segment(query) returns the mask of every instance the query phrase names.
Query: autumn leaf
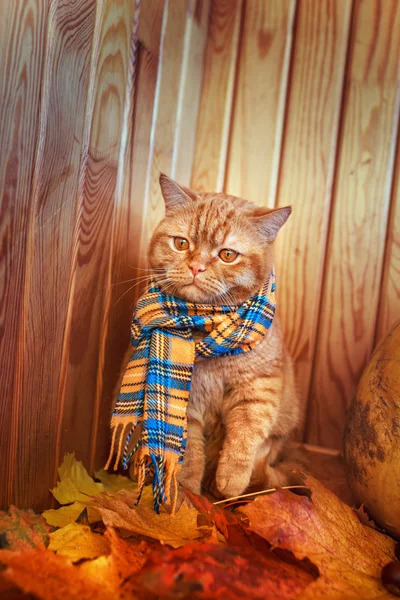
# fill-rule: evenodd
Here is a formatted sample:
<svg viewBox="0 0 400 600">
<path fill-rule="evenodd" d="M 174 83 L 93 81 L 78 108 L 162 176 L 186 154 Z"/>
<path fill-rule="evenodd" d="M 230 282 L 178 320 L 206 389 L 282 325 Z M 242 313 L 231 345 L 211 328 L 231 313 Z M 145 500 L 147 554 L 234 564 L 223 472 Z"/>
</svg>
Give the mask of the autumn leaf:
<svg viewBox="0 0 400 600">
<path fill-rule="evenodd" d="M 144 542 L 132 543 L 121 539 L 113 530 L 106 531 L 105 538 L 111 551 L 109 555 L 75 565 L 65 558 L 52 552 L 48 549 L 41 549 L 15 553 L 0 550 L 0 563 L 6 567 L 2 574 L 2 578 L 6 585 L 0 589 L 14 592 L 16 586 L 27 594 L 33 594 L 36 599 L 45 600 L 136 600 L 138 596 L 129 592 L 124 582 L 137 573 L 144 565 L 151 551 L 151 547 Z M 21 592 L 19 595 L 12 595 L 9 599 L 16 600 L 22 598 Z"/>
<path fill-rule="evenodd" d="M 126 597 L 125 582 L 135 574 L 141 570 L 152 550 L 148 543 L 142 541 L 138 542 L 135 539 L 134 542 L 121 539 L 113 529 L 106 530 L 105 536 L 110 545 L 111 552 L 108 556 L 104 556 L 84 563 L 79 567 L 82 573 L 87 577 L 88 581 L 100 584 L 104 590 L 108 592 L 110 598 Z"/>
<path fill-rule="evenodd" d="M 0 550 L 0 563 L 6 567 L 2 573 L 2 577 L 15 585 L 25 593 L 30 594 L 41 600 L 110 600 L 110 595 L 100 585 L 102 574 L 98 568 L 98 582 L 91 581 L 80 568 L 75 566 L 68 560 L 46 549 L 39 548 L 24 552 L 13 552 L 5 550 Z"/>
<path fill-rule="evenodd" d="M 76 461 L 74 453 L 69 454 L 65 454 L 62 465 L 58 468 L 59 478 L 60 480 L 57 485 L 52 491 L 52 493 L 59 503 L 63 505 L 72 503 L 76 501 L 86 501 L 89 497 L 94 496 L 104 491 L 104 487 L 102 483 L 96 483 L 88 474 L 81 461 Z"/>
<path fill-rule="evenodd" d="M 120 492 L 113 494 L 103 494 L 95 498 L 93 505 L 99 512 L 105 525 L 111 527 L 118 527 L 136 534 L 143 535 L 160 541 L 173 547 L 179 547 L 190 541 L 204 536 L 206 532 L 197 526 L 198 512 L 184 503 L 173 517 L 166 512 L 158 514 L 152 508 L 140 505 L 134 508 L 135 496 Z"/>
<path fill-rule="evenodd" d="M 103 491 L 108 492 L 114 492 L 122 490 L 134 491 L 135 493 L 137 490 L 137 483 L 133 481 L 126 476 L 118 474 L 111 474 L 104 470 L 100 470 L 95 473 L 95 477 L 100 481 L 103 487 Z M 146 487 L 151 490 L 151 485 Z"/>
<path fill-rule="evenodd" d="M 79 502 L 75 502 L 72 504 L 63 506 L 58 509 L 51 509 L 45 510 L 42 514 L 48 524 L 59 528 L 67 526 L 68 524 L 76 522 L 79 517 L 86 508 L 87 511 L 89 523 L 94 523 L 101 520 L 100 514 L 93 508 L 89 505 L 87 506 Z M 86 502 L 90 502 L 89 498 Z"/>
<path fill-rule="evenodd" d="M 50 541 L 48 549 L 53 551 L 69 559 L 74 563 L 82 559 L 93 559 L 110 553 L 110 546 L 108 540 L 103 536 L 92 532 L 89 526 L 72 523 L 50 534 Z"/>
<path fill-rule="evenodd" d="M 301 593 L 314 579 L 312 575 L 294 566 L 281 561 L 270 552 L 264 555 L 250 548 L 241 548 L 211 544 L 197 544 L 191 543 L 177 550 L 161 548 L 150 555 L 143 569 L 127 582 L 125 589 L 137 594 L 137 598 L 199 599 L 232 600 L 245 598 L 270 600 L 298 598 Z"/>
<path fill-rule="evenodd" d="M 215 526 L 218 530 L 230 544 L 237 546 L 250 546 L 251 542 L 246 532 L 243 528 L 242 524 L 236 515 L 211 502 L 205 497 L 193 493 L 188 490 L 184 491 L 191 504 L 203 515 L 207 515 L 209 524 Z"/>
<path fill-rule="evenodd" d="M 135 493 L 138 485 L 126 476 L 116 474 L 112 475 L 103 470 L 98 471 L 95 475 L 99 482 L 95 482 L 89 475 L 81 461 L 76 461 L 74 453 L 65 455 L 62 465 L 58 469 L 60 480 L 52 491 L 52 493 L 59 503 L 63 505 L 59 508 L 46 510 L 42 513 L 47 523 L 56 527 L 64 527 L 71 523 L 73 524 L 87 506 L 89 524 L 101 520 L 100 514 L 90 506 L 93 497 L 105 492 L 114 492 L 122 490 L 127 490 Z M 153 506 L 151 487 L 146 487 L 142 495 L 141 504 L 148 506 Z"/>
<path fill-rule="evenodd" d="M 11 505 L 8 511 L 0 511 L 0 547 L 11 550 L 23 550 L 38 547 L 45 547 L 48 542 L 48 537 L 52 529 L 41 516 L 36 514 L 31 510 L 21 510 Z"/>
<path fill-rule="evenodd" d="M 309 476 L 304 482 L 311 490 L 311 499 L 282 490 L 272 495 L 260 497 L 240 510 L 248 516 L 250 529 L 266 539 L 273 547 L 291 551 L 297 559 L 307 558 L 318 567 L 321 576 L 300 595 L 302 600 L 323 597 L 327 599 L 352 599 L 393 598 L 382 585 L 380 577 L 382 567 L 394 558 L 394 541 L 375 530 L 362 524 L 353 510 L 315 479 Z"/>
</svg>

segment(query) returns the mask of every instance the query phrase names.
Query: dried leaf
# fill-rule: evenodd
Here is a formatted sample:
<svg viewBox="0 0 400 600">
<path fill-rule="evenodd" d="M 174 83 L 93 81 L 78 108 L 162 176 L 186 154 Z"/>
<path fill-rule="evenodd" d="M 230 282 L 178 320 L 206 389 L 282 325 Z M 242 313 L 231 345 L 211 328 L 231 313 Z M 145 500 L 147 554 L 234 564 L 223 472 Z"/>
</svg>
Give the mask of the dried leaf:
<svg viewBox="0 0 400 600">
<path fill-rule="evenodd" d="M 189 541 L 204 536 L 204 532 L 197 527 L 197 511 L 183 504 L 173 517 L 167 513 L 156 514 L 154 509 L 140 505 L 134 508 L 129 505 L 129 497 L 133 501 L 136 496 L 118 492 L 114 494 L 103 494 L 94 500 L 94 506 L 100 513 L 105 524 L 110 527 L 117 527 L 134 533 L 139 534 L 158 540 L 175 548 L 183 545 Z"/>
<path fill-rule="evenodd" d="M 59 503 L 63 505 L 72 503 L 76 501 L 85 502 L 90 496 L 94 496 L 104 491 L 104 486 L 100 483 L 96 483 L 88 474 L 81 461 L 76 461 L 74 453 L 64 455 L 64 461 L 58 470 L 60 480 L 56 487 L 52 491 L 52 493 Z"/>
<path fill-rule="evenodd" d="M 137 483 L 133 481 L 127 476 L 122 475 L 118 474 L 111 474 L 104 470 L 100 470 L 95 473 L 95 477 L 100 481 L 103 486 L 103 491 L 110 492 L 114 492 L 119 491 L 123 489 L 136 492 L 137 488 Z"/>
<path fill-rule="evenodd" d="M 300 596 L 302 600 L 323 597 L 327 599 L 353 599 L 392 598 L 380 581 L 381 568 L 394 557 L 394 541 L 382 534 L 360 523 L 354 511 L 314 478 L 308 476 L 305 483 L 312 491 L 311 500 L 304 496 L 298 496 L 286 491 L 279 491 L 273 495 L 261 497 L 240 510 L 248 516 L 250 529 L 264 538 L 275 547 L 291 551 L 297 559 L 309 558 L 318 568 L 321 576 Z"/>
<path fill-rule="evenodd" d="M 107 578 L 107 569 L 104 574 L 99 565 L 97 571 L 97 582 L 91 581 L 81 569 L 62 557 L 48 550 L 39 548 L 24 552 L 12 552 L 5 550 L 0 550 L 0 563 L 7 567 L 2 573 L 2 577 L 14 584 L 25 593 L 32 594 L 38 599 L 43 600 L 110 600 L 110 596 L 103 588 L 101 581 Z M 113 597 L 118 598 L 118 594 Z"/>
<path fill-rule="evenodd" d="M 82 559 L 92 559 L 109 554 L 110 550 L 110 546 L 108 540 L 103 536 L 92 532 L 89 526 L 74 523 L 72 523 L 50 534 L 50 542 L 48 548 L 56 553 L 69 559 L 74 563 Z"/>
<path fill-rule="evenodd" d="M 126 589 L 136 593 L 138 598 L 199 599 L 231 600 L 247 598 L 269 600 L 296 598 L 314 580 L 311 575 L 294 566 L 279 560 L 271 553 L 264 555 L 250 548 L 237 548 L 212 544 L 191 544 L 177 550 L 162 548 L 152 553 L 143 569 L 126 584 Z"/>
<path fill-rule="evenodd" d="M 120 538 L 114 530 L 110 529 L 105 535 L 110 544 L 111 552 L 108 556 L 104 556 L 84 563 L 80 566 L 81 571 L 91 582 L 100 583 L 103 589 L 108 592 L 110 598 L 125 598 L 127 593 L 124 587 L 124 582 L 140 570 L 146 562 L 151 550 L 150 546 L 145 542 L 138 542 L 133 544 Z M 99 572 L 103 576 L 99 582 Z"/>
<path fill-rule="evenodd" d="M 95 509 L 90 506 L 86 506 L 79 502 L 75 502 L 72 504 L 63 506 L 58 509 L 50 509 L 43 512 L 42 515 L 48 524 L 58 527 L 64 527 L 71 523 L 77 522 L 76 521 L 84 509 L 87 508 L 87 510 L 89 523 L 93 523 L 97 521 L 101 520 L 101 515 Z"/>
<path fill-rule="evenodd" d="M 193 506 L 203 515 L 208 516 L 210 525 L 214 525 L 229 543 L 236 546 L 250 546 L 251 542 L 246 532 L 243 528 L 242 524 L 236 515 L 226 510 L 222 507 L 215 505 L 206 498 L 195 494 L 185 489 L 185 493 Z"/>
<path fill-rule="evenodd" d="M 383 533 L 384 533 L 384 530 L 378 527 L 373 520 L 371 520 L 368 514 L 365 509 L 365 506 L 362 504 L 361 506 L 355 509 L 354 510 L 358 518 L 361 523 L 379 531 Z"/>
<path fill-rule="evenodd" d="M 45 600 L 121 600 L 136 600 L 137 596 L 129 591 L 124 582 L 140 570 L 146 561 L 151 549 L 145 542 L 133 544 L 120 538 L 113 530 L 106 532 L 105 538 L 111 549 L 111 554 L 73 566 L 69 560 L 44 549 L 19 552 L 0 551 L 0 563 L 7 567 L 3 572 L 0 581 L 0 594 L 4 591 L 15 592 L 16 586 L 25 592 L 34 595 L 36 599 Z M 10 600 L 18 600 L 23 597 L 21 593 L 10 596 Z M 9 597 L 1 595 L 3 599 Z"/>
<path fill-rule="evenodd" d="M 104 492 L 115 492 L 126 490 L 131 494 L 136 493 L 137 485 L 126 476 L 117 474 L 112 475 L 103 470 L 98 471 L 95 475 L 99 482 L 95 482 L 88 474 L 82 463 L 76 460 L 73 453 L 64 455 L 64 460 L 58 471 L 60 480 L 52 492 L 57 501 L 64 506 L 58 509 L 51 509 L 43 512 L 43 516 L 49 524 L 58 527 L 62 527 L 75 522 L 83 510 L 87 507 L 89 523 L 93 523 L 101 519 L 100 514 L 90 506 L 93 498 Z M 153 507 L 153 500 L 151 486 L 146 486 L 142 495 L 141 506 Z"/>
<path fill-rule="evenodd" d="M 36 514 L 31 510 L 21 510 L 11 505 L 8 511 L 0 511 L 0 547 L 5 549 L 14 550 L 20 550 L 31 549 L 37 547 L 45 547 L 48 542 L 48 536 L 52 529 L 41 516 Z"/>
</svg>

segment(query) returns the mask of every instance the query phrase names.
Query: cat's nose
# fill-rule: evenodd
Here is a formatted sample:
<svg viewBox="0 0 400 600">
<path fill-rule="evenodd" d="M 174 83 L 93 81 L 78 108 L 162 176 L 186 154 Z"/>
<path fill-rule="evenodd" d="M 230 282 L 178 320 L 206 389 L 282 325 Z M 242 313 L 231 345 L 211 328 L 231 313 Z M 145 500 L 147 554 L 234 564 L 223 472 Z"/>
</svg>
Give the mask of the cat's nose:
<svg viewBox="0 0 400 600">
<path fill-rule="evenodd" d="M 194 277 L 196 277 L 200 271 L 201 272 L 202 272 L 206 270 L 206 268 L 204 264 L 197 262 L 194 261 L 189 264 L 190 271 L 191 270 Z"/>
</svg>

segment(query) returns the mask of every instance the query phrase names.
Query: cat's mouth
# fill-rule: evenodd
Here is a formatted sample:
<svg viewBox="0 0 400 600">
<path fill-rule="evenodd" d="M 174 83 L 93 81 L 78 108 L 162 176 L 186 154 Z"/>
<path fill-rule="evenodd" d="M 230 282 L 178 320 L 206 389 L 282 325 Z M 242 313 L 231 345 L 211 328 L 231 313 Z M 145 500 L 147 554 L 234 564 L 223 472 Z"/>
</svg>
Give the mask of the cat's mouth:
<svg viewBox="0 0 400 600">
<path fill-rule="evenodd" d="M 181 284 L 179 291 L 179 295 L 184 299 L 194 302 L 208 302 L 210 298 L 210 294 L 209 291 L 205 290 L 201 284 L 202 283 L 195 278 L 193 280 L 185 284 Z"/>
</svg>

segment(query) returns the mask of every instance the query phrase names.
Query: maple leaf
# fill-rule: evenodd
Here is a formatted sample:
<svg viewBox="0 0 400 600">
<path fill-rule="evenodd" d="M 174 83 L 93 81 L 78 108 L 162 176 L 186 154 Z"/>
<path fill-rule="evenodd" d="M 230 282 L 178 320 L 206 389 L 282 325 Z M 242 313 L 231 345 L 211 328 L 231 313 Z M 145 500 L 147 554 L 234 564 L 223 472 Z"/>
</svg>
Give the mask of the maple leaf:
<svg viewBox="0 0 400 600">
<path fill-rule="evenodd" d="M 108 540 L 103 536 L 92 532 L 89 526 L 72 523 L 50 534 L 50 541 L 48 549 L 53 551 L 64 557 L 69 558 L 72 562 L 76 562 L 82 559 L 93 559 L 110 553 L 110 546 Z"/>
<path fill-rule="evenodd" d="M 100 514 L 93 508 L 89 505 L 83 504 L 80 502 L 73 502 L 75 503 L 63 506 L 58 509 L 49 509 L 44 511 L 42 515 L 48 524 L 59 528 L 67 526 L 69 524 L 76 522 L 79 517 L 86 508 L 87 511 L 89 523 L 94 523 L 101 520 Z M 89 503 L 89 499 L 85 502 Z"/>
<path fill-rule="evenodd" d="M 48 525 L 42 516 L 35 514 L 32 509 L 26 510 L 20 510 L 11 504 L 8 511 L 0 511 L 0 547 L 12 550 L 19 550 L 30 549 L 36 547 L 45 547 L 48 542 L 48 537 L 53 528 Z"/>
<path fill-rule="evenodd" d="M 73 565 L 69 560 L 46 549 L 41 548 L 23 552 L 12 552 L 0 549 L 0 563 L 6 567 L 0 580 L 0 593 L 4 590 L 14 592 L 16 586 L 27 594 L 33 594 L 37 600 L 107 600 L 112 599 L 136 600 L 137 596 L 132 594 L 126 587 L 124 582 L 140 570 L 146 561 L 151 549 L 147 543 L 143 542 L 133 544 L 120 538 L 113 530 L 106 531 L 105 538 L 111 550 L 110 554 L 78 565 Z M 12 600 L 22 599 L 22 594 L 9 596 Z M 6 584 L 1 587 L 2 580 Z"/>
<path fill-rule="evenodd" d="M 136 573 L 141 570 L 152 550 L 148 543 L 143 541 L 137 542 L 135 539 L 134 542 L 121 539 L 113 529 L 107 529 L 105 536 L 109 542 L 111 550 L 110 554 L 84 563 L 80 567 L 81 571 L 87 577 L 88 581 L 100 583 L 103 589 L 108 592 L 110 598 L 126 597 L 125 582 Z"/>
<path fill-rule="evenodd" d="M 197 526 L 197 520 L 198 514 L 196 510 L 183 503 L 178 512 L 172 516 L 166 512 L 158 514 L 151 508 L 140 504 L 135 507 L 136 496 L 123 491 L 112 494 L 103 494 L 95 498 L 93 505 L 99 512 L 105 525 L 111 527 L 117 527 L 130 532 L 146 536 L 160 541 L 173 547 L 179 547 L 190 541 L 204 536 L 206 532 Z"/>
<path fill-rule="evenodd" d="M 96 482 L 90 477 L 81 461 L 76 461 L 74 453 L 65 454 L 63 462 L 58 471 L 60 480 L 52 491 L 53 495 L 62 506 L 57 509 L 45 510 L 42 514 L 48 524 L 57 527 L 64 527 L 75 522 L 86 506 L 87 508 L 89 524 L 101 520 L 100 514 L 90 506 L 91 498 L 105 492 L 112 492 L 124 489 L 136 491 L 137 487 L 136 483 L 131 481 L 128 477 L 120 475 L 111 475 L 102 469 L 95 474 L 100 481 Z M 147 502 L 149 492 L 145 491 L 143 495 L 143 501 Z"/>
<path fill-rule="evenodd" d="M 225 510 L 221 507 L 214 504 L 204 497 L 193 493 L 188 490 L 184 491 L 191 504 L 203 515 L 208 517 L 208 523 L 214 526 L 223 536 L 229 543 L 238 546 L 247 546 L 251 545 L 250 539 L 237 516 L 229 511 Z"/>
<path fill-rule="evenodd" d="M 117 474 L 111 474 L 104 470 L 100 470 L 95 473 L 95 477 L 100 481 L 103 486 L 103 491 L 110 492 L 114 492 L 122 490 L 134 491 L 135 493 L 137 490 L 137 482 L 130 480 L 128 476 Z M 151 486 L 145 486 L 144 491 L 146 488 L 152 490 Z"/>
<path fill-rule="evenodd" d="M 2 577 L 26 593 L 31 594 L 41 600 L 110 600 L 110 596 L 100 585 L 102 573 L 98 568 L 98 583 L 94 582 L 87 577 L 85 573 L 66 559 L 46 549 L 39 548 L 24 552 L 13 552 L 6 550 L 0 550 L 0 563 L 6 567 L 2 572 Z"/>
<path fill-rule="evenodd" d="M 248 547 L 234 547 L 211 544 L 199 544 L 191 543 L 176 550 L 161 548 L 152 552 L 143 568 L 125 584 L 125 589 L 134 593 L 138 598 L 201 599 L 231 600 L 247 598 L 270 600 L 296 598 L 313 580 L 313 576 L 295 566 L 281 561 L 270 552 L 264 555 Z"/>
<path fill-rule="evenodd" d="M 96 483 L 88 474 L 81 461 L 76 461 L 74 453 L 69 454 L 65 454 L 63 462 L 58 470 L 60 480 L 55 488 L 51 492 L 58 502 L 63 505 L 72 503 L 76 501 L 86 501 L 89 497 L 94 496 L 104 491 L 104 487 L 102 483 Z"/>
<path fill-rule="evenodd" d="M 315 479 L 308 475 L 304 483 L 311 489 L 311 499 L 281 490 L 269 496 L 260 497 L 239 511 L 245 513 L 249 520 L 249 528 L 264 538 L 274 547 L 291 551 L 297 559 L 307 558 L 317 566 L 321 576 L 300 595 L 302 600 L 323 597 L 327 599 L 353 599 L 392 598 L 383 586 L 380 579 L 382 566 L 394 559 L 394 541 L 375 530 L 362 524 L 353 510 Z"/>
</svg>

